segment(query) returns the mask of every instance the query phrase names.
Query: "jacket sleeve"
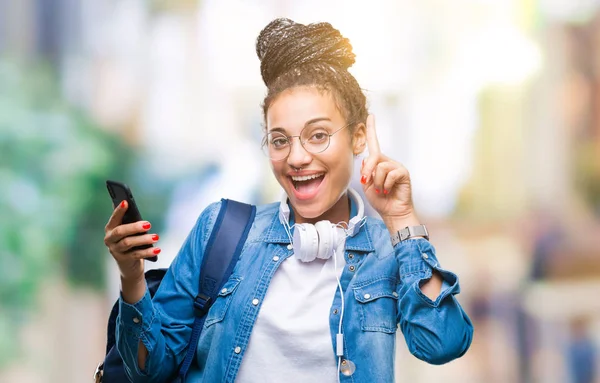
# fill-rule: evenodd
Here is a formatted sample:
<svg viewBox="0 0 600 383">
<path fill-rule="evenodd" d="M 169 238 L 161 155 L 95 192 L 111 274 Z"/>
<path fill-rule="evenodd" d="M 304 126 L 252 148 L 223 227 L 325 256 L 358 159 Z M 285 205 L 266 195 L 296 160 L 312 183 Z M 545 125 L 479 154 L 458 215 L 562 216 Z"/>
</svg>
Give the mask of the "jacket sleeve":
<svg viewBox="0 0 600 383">
<path fill-rule="evenodd" d="M 399 243 L 394 248 L 399 265 L 400 281 L 397 290 L 399 296 L 398 305 L 398 322 L 403 333 L 410 352 L 418 358 L 432 364 L 443 364 L 461 356 L 467 351 L 471 343 L 473 334 L 473 327 L 471 321 L 455 297 L 460 291 L 458 278 L 455 274 L 441 268 L 436 256 L 434 247 L 426 239 L 415 239 Z M 433 301 L 422 292 L 420 286 L 432 277 L 433 270 L 437 270 L 443 278 L 442 290 L 438 297 Z"/>
<path fill-rule="evenodd" d="M 116 332 L 117 348 L 123 360 L 126 373 L 132 382 L 164 382 L 177 373 L 177 369 L 185 356 L 194 319 L 193 302 L 198 290 L 199 274 L 205 247 L 220 208 L 220 202 L 212 204 L 203 211 L 165 275 L 153 299 L 151 299 L 148 290 L 143 298 L 134 304 L 128 304 L 120 297 Z M 148 351 L 144 370 L 140 369 L 137 358 L 138 346 L 141 341 Z"/>
</svg>

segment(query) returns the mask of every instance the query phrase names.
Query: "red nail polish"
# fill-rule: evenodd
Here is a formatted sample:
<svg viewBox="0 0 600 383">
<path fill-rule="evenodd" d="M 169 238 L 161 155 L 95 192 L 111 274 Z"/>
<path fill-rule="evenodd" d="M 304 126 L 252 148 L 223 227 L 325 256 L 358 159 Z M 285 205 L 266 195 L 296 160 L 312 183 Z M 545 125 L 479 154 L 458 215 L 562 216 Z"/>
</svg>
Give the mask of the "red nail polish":
<svg viewBox="0 0 600 383">
<path fill-rule="evenodd" d="M 379 195 L 380 191 L 380 190 L 376 188 L 375 190 L 377 194 L 378 193 Z"/>
<path fill-rule="evenodd" d="M 366 184 L 366 178 L 363 174 L 363 176 L 361 176 L 361 181 L 359 181 L 363 184 Z"/>
<path fill-rule="evenodd" d="M 147 222 L 143 224 L 142 228 L 145 230 L 147 230 L 151 228 L 151 224 Z"/>
<path fill-rule="evenodd" d="M 123 200 L 120 204 L 121 209 L 122 208 L 125 208 L 125 200 Z"/>
<path fill-rule="evenodd" d="M 389 192 L 389 191 L 384 189 L 383 193 L 384 191 L 384 194 L 388 194 Z"/>
<path fill-rule="evenodd" d="M 154 241 L 158 241 L 159 239 L 159 235 L 155 234 L 153 235 L 152 236 L 152 240 Z"/>
<path fill-rule="evenodd" d="M 158 255 L 161 251 L 161 249 L 160 248 L 156 248 L 153 250 L 153 254 Z"/>
</svg>

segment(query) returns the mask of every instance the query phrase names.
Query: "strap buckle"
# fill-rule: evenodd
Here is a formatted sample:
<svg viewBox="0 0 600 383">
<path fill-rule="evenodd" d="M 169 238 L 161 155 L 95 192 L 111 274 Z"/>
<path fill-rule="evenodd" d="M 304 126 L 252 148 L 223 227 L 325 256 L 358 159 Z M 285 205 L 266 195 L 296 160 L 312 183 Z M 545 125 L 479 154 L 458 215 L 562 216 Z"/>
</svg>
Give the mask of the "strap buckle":
<svg viewBox="0 0 600 383">
<path fill-rule="evenodd" d="M 197 317 L 201 317 L 205 315 L 211 307 L 212 303 L 211 297 L 208 296 L 201 293 L 199 293 L 196 297 L 194 301 L 194 312 Z"/>
<path fill-rule="evenodd" d="M 93 378 L 94 383 L 101 383 L 103 380 L 103 371 L 104 363 L 102 362 L 100 362 L 97 367 L 94 374 Z"/>
</svg>

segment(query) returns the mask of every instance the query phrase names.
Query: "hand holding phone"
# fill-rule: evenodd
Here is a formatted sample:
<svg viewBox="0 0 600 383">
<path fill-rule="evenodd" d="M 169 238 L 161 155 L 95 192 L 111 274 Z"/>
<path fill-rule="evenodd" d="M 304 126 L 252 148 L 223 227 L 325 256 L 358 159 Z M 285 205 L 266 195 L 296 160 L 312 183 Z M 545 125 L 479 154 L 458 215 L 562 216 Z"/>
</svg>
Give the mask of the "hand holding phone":
<svg viewBox="0 0 600 383">
<path fill-rule="evenodd" d="M 116 181 L 108 180 L 105 182 L 113 204 L 113 208 L 115 208 L 123 201 L 127 201 L 128 208 L 123 217 L 121 224 L 128 224 L 138 222 L 142 220 L 142 218 L 130 188 L 126 184 Z M 131 248 L 132 251 L 146 249 L 154 246 L 151 244 L 146 244 Z M 154 257 L 146 258 L 148 261 L 157 262 L 157 256 Z M 146 234 L 145 232 L 140 232 L 132 235 L 141 235 Z"/>
</svg>

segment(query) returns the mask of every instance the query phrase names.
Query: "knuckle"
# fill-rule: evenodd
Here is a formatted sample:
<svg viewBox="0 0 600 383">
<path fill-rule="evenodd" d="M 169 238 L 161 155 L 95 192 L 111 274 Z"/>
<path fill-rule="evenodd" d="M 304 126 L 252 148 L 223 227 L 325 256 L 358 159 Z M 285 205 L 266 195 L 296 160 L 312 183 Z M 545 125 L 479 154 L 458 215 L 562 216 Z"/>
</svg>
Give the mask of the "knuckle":
<svg viewBox="0 0 600 383">
<path fill-rule="evenodd" d="M 129 253 L 128 252 L 128 257 L 132 259 L 140 259 L 140 250 L 135 250 L 137 251 L 133 251 Z"/>
<path fill-rule="evenodd" d="M 121 243 L 124 248 L 128 248 L 132 247 L 132 240 L 128 237 L 127 237 L 123 239 L 122 238 Z"/>
<path fill-rule="evenodd" d="M 403 178 L 408 179 L 409 177 L 409 176 L 408 172 L 404 169 L 399 169 L 397 173 L 397 178 Z"/>
<path fill-rule="evenodd" d="M 150 256 L 151 254 L 151 249 L 144 249 L 140 250 L 137 250 L 133 252 L 131 254 L 133 258 L 138 259 L 142 259 Z"/>
</svg>

